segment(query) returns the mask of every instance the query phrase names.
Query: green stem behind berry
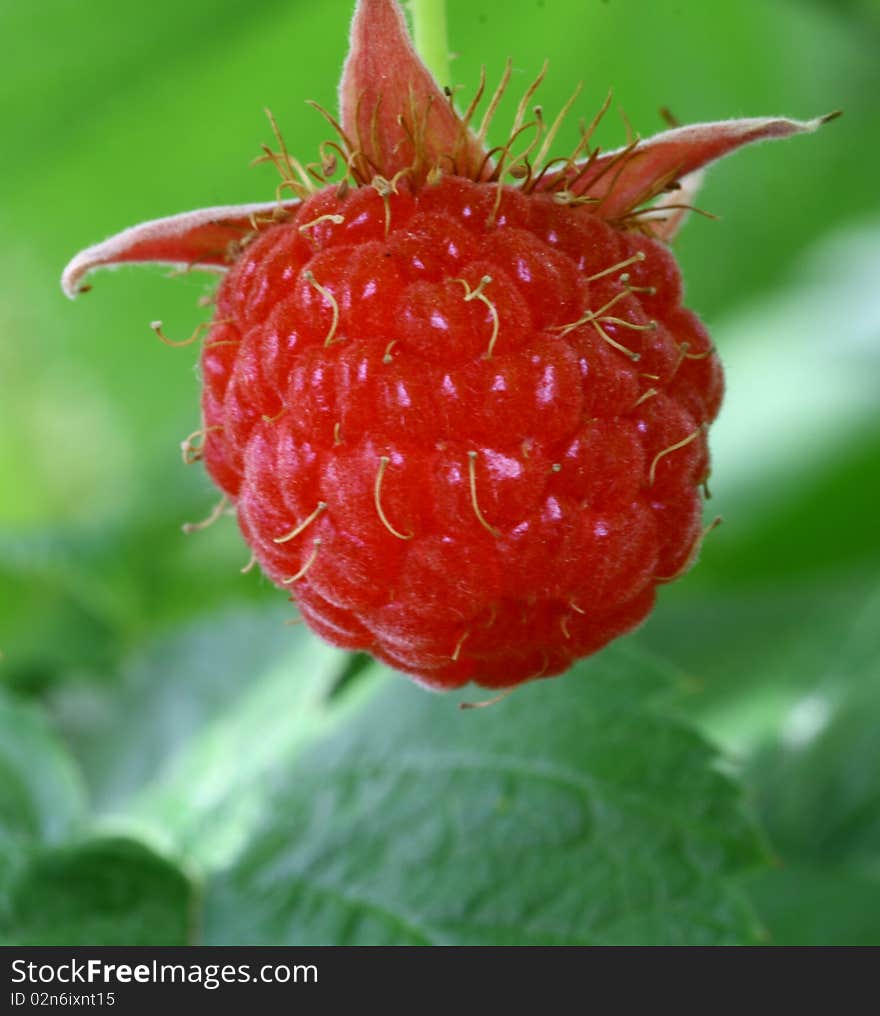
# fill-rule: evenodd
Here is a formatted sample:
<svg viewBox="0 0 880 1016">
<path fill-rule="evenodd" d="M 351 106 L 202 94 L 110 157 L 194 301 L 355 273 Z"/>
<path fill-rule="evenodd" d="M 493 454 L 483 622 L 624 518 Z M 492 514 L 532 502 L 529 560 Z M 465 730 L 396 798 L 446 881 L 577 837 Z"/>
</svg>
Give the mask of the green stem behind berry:
<svg viewBox="0 0 880 1016">
<path fill-rule="evenodd" d="M 410 6 L 413 20 L 415 49 L 421 58 L 441 86 L 451 86 L 445 0 L 411 0 Z"/>
</svg>

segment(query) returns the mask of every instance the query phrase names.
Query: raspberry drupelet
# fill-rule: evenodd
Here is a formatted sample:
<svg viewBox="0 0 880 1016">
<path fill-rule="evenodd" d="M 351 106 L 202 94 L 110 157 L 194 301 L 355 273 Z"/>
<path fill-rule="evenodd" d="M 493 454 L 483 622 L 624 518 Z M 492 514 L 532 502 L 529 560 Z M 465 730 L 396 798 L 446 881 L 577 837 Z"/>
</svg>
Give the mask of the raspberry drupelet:
<svg viewBox="0 0 880 1016">
<path fill-rule="evenodd" d="M 495 689 L 558 673 L 640 623 L 653 607 L 656 587 L 683 574 L 700 548 L 703 487 L 709 471 L 706 431 L 719 410 L 723 385 L 720 363 L 703 325 L 683 304 L 680 272 L 666 244 L 684 218 L 701 166 L 745 142 L 812 130 L 822 121 L 752 120 L 679 128 L 611 154 L 589 149 L 590 131 L 570 158 L 541 166 L 549 144 L 544 123 L 515 124 L 509 144 L 491 156 L 470 124 L 475 104 L 460 118 L 412 50 L 399 9 L 391 0 L 360 0 L 341 92 L 340 143 L 325 153 L 320 172 L 267 149 L 296 198 L 270 205 L 207 210 L 140 226 L 77 257 L 64 276 L 68 293 L 89 268 L 124 261 L 160 260 L 226 269 L 201 357 L 203 427 L 192 450 L 236 509 L 242 532 L 263 572 L 290 594 L 310 628 L 335 646 L 365 651 L 433 688 L 449 689 L 471 681 Z M 537 127 L 533 146 L 514 158 L 511 143 L 528 126 Z M 343 181 L 325 182 L 339 161 L 345 159 Z"/>
</svg>

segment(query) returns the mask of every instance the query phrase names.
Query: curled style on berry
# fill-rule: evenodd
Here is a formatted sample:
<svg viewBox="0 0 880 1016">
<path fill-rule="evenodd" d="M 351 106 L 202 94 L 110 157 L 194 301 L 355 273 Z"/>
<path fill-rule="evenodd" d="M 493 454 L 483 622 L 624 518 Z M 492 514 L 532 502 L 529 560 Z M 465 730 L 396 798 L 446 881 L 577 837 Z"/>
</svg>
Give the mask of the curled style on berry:
<svg viewBox="0 0 880 1016">
<path fill-rule="evenodd" d="M 130 262 L 159 262 L 221 273 L 214 316 L 201 347 L 203 425 L 182 445 L 185 461 L 200 460 L 235 512 L 254 561 L 295 601 L 306 624 L 334 645 L 364 651 L 436 689 L 474 682 L 495 689 L 557 674 L 639 624 L 653 608 L 656 587 L 688 570 L 703 538 L 702 492 L 709 470 L 706 433 L 722 402 L 722 369 L 704 325 L 683 305 L 680 273 L 668 245 L 691 208 L 704 166 L 748 143 L 814 131 L 823 122 L 768 118 L 679 126 L 605 153 L 591 139 L 607 102 L 570 152 L 554 152 L 560 124 L 578 95 L 552 120 L 531 104 L 545 71 L 526 90 L 504 144 L 489 148 L 487 137 L 511 70 L 490 95 L 484 80 L 462 114 L 416 55 L 395 0 L 358 0 L 340 90 L 339 118 L 319 108 L 334 133 L 310 164 L 295 159 L 272 120 L 275 143 L 262 151 L 282 176 L 275 202 L 204 209 L 139 225 L 77 255 L 62 275 L 64 291 L 74 297 L 91 269 Z"/>
</svg>

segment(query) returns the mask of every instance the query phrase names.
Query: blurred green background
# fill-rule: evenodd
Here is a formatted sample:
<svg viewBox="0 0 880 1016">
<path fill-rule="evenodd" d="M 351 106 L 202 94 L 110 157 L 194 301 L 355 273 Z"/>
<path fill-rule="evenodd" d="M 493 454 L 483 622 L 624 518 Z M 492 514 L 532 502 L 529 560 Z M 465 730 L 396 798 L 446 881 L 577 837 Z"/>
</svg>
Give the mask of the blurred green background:
<svg viewBox="0 0 880 1016">
<path fill-rule="evenodd" d="M 0 219 L 0 941 L 26 943 L 755 941 L 880 944 L 880 530 L 880 194 L 880 5 L 874 0 L 534 0 L 518 4 L 449 0 L 455 78 L 471 92 L 484 62 L 493 81 L 512 54 L 515 83 L 524 87 L 549 56 L 544 110 L 559 109 L 578 80 L 586 82 L 579 109 L 589 119 L 608 90 L 642 135 L 661 129 L 660 105 L 685 122 L 778 113 L 805 119 L 841 107 L 846 116 L 818 134 L 742 152 L 714 169 L 698 203 L 723 221 L 692 218 L 677 245 L 691 304 L 707 321 L 727 365 L 729 396 L 712 436 L 714 471 L 709 514 L 724 516 L 692 574 L 666 591 L 646 627 L 567 678 L 528 687 L 492 709 L 469 714 L 371 666 L 359 670 L 288 620 L 284 597 L 256 574 L 239 574 L 248 556 L 231 518 L 187 537 L 180 525 L 206 516 L 216 498 L 200 467 L 185 469 L 177 446 L 199 424 L 194 350 L 163 347 L 147 327 L 157 317 L 182 338 L 206 315 L 197 306 L 212 277 L 133 268 L 95 278 L 95 290 L 72 305 L 61 296 L 57 276 L 73 252 L 135 222 L 192 208 L 272 198 L 273 170 L 248 165 L 270 135 L 262 107 L 275 111 L 291 149 L 310 160 L 325 132 L 307 97 L 333 110 L 351 6 L 348 0 L 215 0 L 17 4 L 2 0 L 0 34 L 6 40 L 0 106 L 4 128 Z M 608 115 L 597 140 L 609 147 L 625 139 L 623 120 Z"/>
</svg>

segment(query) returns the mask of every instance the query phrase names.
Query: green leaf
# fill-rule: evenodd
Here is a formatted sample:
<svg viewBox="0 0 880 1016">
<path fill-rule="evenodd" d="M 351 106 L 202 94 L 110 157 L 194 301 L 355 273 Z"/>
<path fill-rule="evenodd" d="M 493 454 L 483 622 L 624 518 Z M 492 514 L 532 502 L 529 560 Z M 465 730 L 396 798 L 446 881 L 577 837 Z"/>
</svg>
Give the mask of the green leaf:
<svg viewBox="0 0 880 1016">
<path fill-rule="evenodd" d="M 0 927 L 9 917 L 10 891 L 32 854 L 44 843 L 57 843 L 73 833 L 81 824 L 84 814 L 84 795 L 79 773 L 39 710 L 16 702 L 5 693 L 0 692 Z"/>
<path fill-rule="evenodd" d="M 876 591 L 854 616 L 831 614 L 822 651 L 815 653 L 814 678 L 784 714 L 773 737 L 755 754 L 745 774 L 770 837 L 781 858 L 781 869 L 766 873 L 749 888 L 774 941 L 786 944 L 880 944 L 880 772 L 877 765 L 877 717 L 880 713 L 879 659 L 876 634 L 880 626 L 880 595 Z"/>
<path fill-rule="evenodd" d="M 297 944 L 468 943 L 477 944 L 717 943 L 750 941 L 754 926 L 730 880 L 761 856 L 749 824 L 740 811 L 736 787 L 717 771 L 715 754 L 696 734 L 657 712 L 650 702 L 669 681 L 659 666 L 618 646 L 560 679 L 526 686 L 493 707 L 461 714 L 452 696 L 437 697 L 397 680 L 295 762 L 274 774 L 275 796 L 246 853 L 208 885 L 204 931 L 208 943 Z"/>
<path fill-rule="evenodd" d="M 828 580 L 811 589 L 775 590 L 773 597 L 717 598 L 692 607 L 651 641 L 656 644 L 681 647 L 679 654 L 705 681 L 701 696 L 691 696 L 691 711 L 739 763 L 742 778 L 777 858 L 777 864 L 747 886 L 771 941 L 783 944 L 880 943 L 880 772 L 877 765 L 877 717 L 880 713 L 880 658 L 876 634 L 880 627 L 880 600 L 875 577 L 869 589 L 850 580 L 830 590 Z M 748 644 L 740 635 L 750 631 Z"/>
<path fill-rule="evenodd" d="M 37 945 L 184 944 L 190 937 L 195 892 L 182 872 L 143 844 L 119 838 L 102 837 L 88 839 L 85 792 L 80 772 L 39 708 L 19 703 L 0 693 L 0 944 Z"/>
<path fill-rule="evenodd" d="M 839 866 L 786 865 L 764 873 L 748 883 L 748 891 L 759 907 L 761 920 L 766 929 L 768 942 L 778 945 L 880 945 L 880 879 Z"/>
<path fill-rule="evenodd" d="M 293 755 L 331 711 L 326 698 L 349 657 L 327 646 L 302 627 L 284 627 L 293 612 L 287 607 L 259 612 L 242 610 L 221 614 L 158 641 L 129 662 L 113 692 L 104 691 L 96 704 L 88 689 L 69 693 L 59 704 L 64 725 L 72 738 L 106 825 L 143 832 L 190 859 L 213 865 L 235 854 L 263 809 L 263 774 Z"/>
<path fill-rule="evenodd" d="M 88 946 L 109 945 L 183 945 L 192 940 L 196 890 L 178 868 L 143 844 L 123 838 L 103 838 L 35 853 L 13 886 L 5 910 L 5 919 L 0 915 L 0 944 Z"/>
<path fill-rule="evenodd" d="M 84 794 L 79 774 L 63 747 L 39 710 L 16 702 L 0 693 L 0 844 L 8 850 L 15 844 L 22 846 L 31 842 L 58 842 L 75 830 L 83 818 Z"/>
<path fill-rule="evenodd" d="M 754 757 L 747 776 L 756 789 L 757 801 L 773 840 L 787 855 L 796 854 L 813 862 L 831 864 L 844 858 L 875 868 L 880 876 L 880 771 L 877 766 L 876 716 L 880 713 L 880 687 L 877 682 L 878 666 L 877 632 L 880 627 L 880 594 L 876 590 L 855 617 L 834 615 L 824 633 L 824 651 L 817 652 L 812 685 L 805 688 L 782 717 L 775 736 Z"/>
<path fill-rule="evenodd" d="M 877 765 L 877 717 L 880 712 L 880 689 L 874 688 L 851 692 L 845 696 L 826 686 L 800 698 L 783 721 L 780 740 L 754 759 L 752 777 L 759 787 L 758 801 L 772 838 L 785 851 L 793 851 L 830 865 L 844 857 L 867 865 L 872 863 L 880 876 L 880 772 Z"/>
</svg>

